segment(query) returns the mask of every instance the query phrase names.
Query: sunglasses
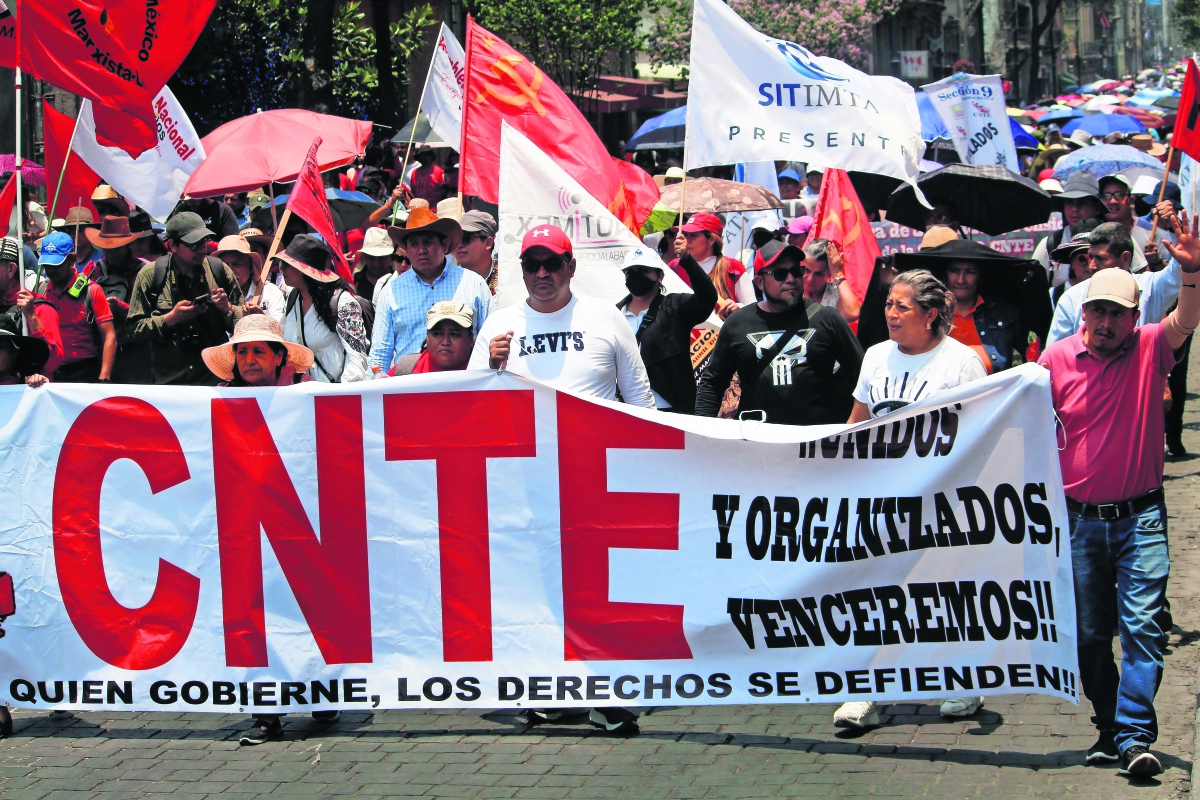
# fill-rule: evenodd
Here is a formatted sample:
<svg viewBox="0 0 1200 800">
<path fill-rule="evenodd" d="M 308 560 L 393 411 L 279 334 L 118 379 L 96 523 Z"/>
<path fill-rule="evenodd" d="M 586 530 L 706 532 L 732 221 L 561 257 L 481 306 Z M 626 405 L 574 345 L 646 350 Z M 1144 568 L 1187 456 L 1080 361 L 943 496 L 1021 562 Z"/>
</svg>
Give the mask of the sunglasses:
<svg viewBox="0 0 1200 800">
<path fill-rule="evenodd" d="M 480 241 L 485 241 L 487 237 L 481 233 L 470 233 L 464 232 L 461 236 L 461 244 L 467 245 L 477 240 Z"/>
<path fill-rule="evenodd" d="M 521 266 L 523 271 L 528 274 L 538 274 L 543 268 L 548 273 L 555 273 L 564 267 L 566 262 L 562 257 L 548 259 L 537 259 L 525 258 L 521 259 Z"/>
<path fill-rule="evenodd" d="M 194 252 L 197 252 L 206 249 L 209 239 L 203 239 L 195 243 L 188 243 L 178 239 L 178 244 Z"/>
<path fill-rule="evenodd" d="M 799 265 L 790 268 L 782 267 L 769 268 L 760 271 L 760 274 L 764 274 L 769 276 L 775 281 L 779 283 L 785 282 L 788 278 L 789 274 L 798 280 L 802 280 L 806 271 L 803 266 Z"/>
</svg>

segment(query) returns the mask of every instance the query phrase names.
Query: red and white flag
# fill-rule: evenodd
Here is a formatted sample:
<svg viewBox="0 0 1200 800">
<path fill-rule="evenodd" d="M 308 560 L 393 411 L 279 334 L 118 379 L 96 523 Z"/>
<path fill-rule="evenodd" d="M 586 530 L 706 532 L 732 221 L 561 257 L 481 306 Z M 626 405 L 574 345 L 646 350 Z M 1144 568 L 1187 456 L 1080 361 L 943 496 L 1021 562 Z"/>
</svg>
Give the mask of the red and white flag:
<svg viewBox="0 0 1200 800">
<path fill-rule="evenodd" d="M 306 222 L 324 239 L 332 254 L 335 271 L 348 282 L 353 282 L 353 274 L 340 246 L 317 160 L 317 152 L 323 140 L 318 136 L 312 143 L 301 170 L 291 191 L 286 207 Z"/>
<path fill-rule="evenodd" d="M 157 121 L 157 145 L 134 155 L 138 149 L 136 142 L 110 140 L 99 131 L 98 111 L 102 108 L 86 100 L 81 104 L 77 129 L 71 146 L 72 152 L 125 198 L 144 209 L 155 219 L 164 220 L 175 207 L 191 174 L 205 158 L 204 148 L 186 113 L 168 88 L 164 86 L 155 99 L 152 109 Z"/>
<path fill-rule="evenodd" d="M 47 214 L 53 217 L 66 217 L 69 207 L 83 204 L 95 216 L 97 212 L 90 199 L 92 193 L 102 178 L 76 155 L 71 154 L 72 133 L 75 129 L 75 120 L 53 108 L 50 103 L 43 101 L 43 122 L 45 142 L 45 162 L 48 192 Z M 60 175 L 66 166 L 66 171 L 60 183 Z"/>
</svg>

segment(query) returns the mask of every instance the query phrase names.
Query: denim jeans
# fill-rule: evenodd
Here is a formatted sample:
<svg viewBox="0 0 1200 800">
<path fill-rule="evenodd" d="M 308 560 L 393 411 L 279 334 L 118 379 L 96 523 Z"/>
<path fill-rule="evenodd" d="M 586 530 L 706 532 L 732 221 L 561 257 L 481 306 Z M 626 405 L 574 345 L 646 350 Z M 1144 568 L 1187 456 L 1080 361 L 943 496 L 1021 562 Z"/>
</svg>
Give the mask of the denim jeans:
<svg viewBox="0 0 1200 800">
<path fill-rule="evenodd" d="M 1095 708 L 1094 722 L 1100 731 L 1112 733 L 1121 752 L 1135 743 L 1149 746 L 1157 740 L 1158 726 L 1153 702 L 1163 675 L 1163 652 L 1170 631 L 1170 612 L 1165 598 L 1169 567 L 1166 506 L 1162 502 L 1133 517 L 1110 522 L 1069 513 L 1077 620 L 1078 654 L 1082 689 Z M 1123 653 L 1120 675 L 1114 662 L 1112 639 L 1114 621 L 1118 625 Z"/>
</svg>

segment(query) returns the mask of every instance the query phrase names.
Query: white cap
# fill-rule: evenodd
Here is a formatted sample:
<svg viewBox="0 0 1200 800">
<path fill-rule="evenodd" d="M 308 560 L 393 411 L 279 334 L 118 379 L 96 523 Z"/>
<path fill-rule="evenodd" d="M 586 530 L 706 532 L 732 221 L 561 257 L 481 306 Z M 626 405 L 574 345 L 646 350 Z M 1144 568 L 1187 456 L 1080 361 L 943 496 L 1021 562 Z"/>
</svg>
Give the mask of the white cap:
<svg viewBox="0 0 1200 800">
<path fill-rule="evenodd" d="M 654 249 L 642 246 L 634 248 L 627 253 L 621 266 L 621 271 L 636 266 L 645 266 L 665 270 L 665 264 Z"/>
</svg>

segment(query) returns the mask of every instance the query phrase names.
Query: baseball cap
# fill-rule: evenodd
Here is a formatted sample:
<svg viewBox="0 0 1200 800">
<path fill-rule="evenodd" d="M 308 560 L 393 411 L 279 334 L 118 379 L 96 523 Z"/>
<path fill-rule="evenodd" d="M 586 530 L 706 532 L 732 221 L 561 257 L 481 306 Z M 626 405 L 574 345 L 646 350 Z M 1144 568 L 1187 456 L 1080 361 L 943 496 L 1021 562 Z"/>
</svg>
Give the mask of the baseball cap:
<svg viewBox="0 0 1200 800">
<path fill-rule="evenodd" d="M 38 264 L 56 266 L 62 264 L 66 257 L 73 254 L 75 250 L 73 239 L 69 234 L 59 231 L 55 231 L 44 238 L 41 243 L 41 251 Z"/>
<path fill-rule="evenodd" d="M 1139 286 L 1131 273 L 1123 269 L 1117 268 L 1109 268 L 1100 270 L 1093 275 L 1088 282 L 1088 289 L 1084 304 L 1101 300 L 1110 301 L 1128 308 L 1137 308 L 1139 303 Z"/>
<path fill-rule="evenodd" d="M 808 233 L 814 225 L 815 221 L 813 217 L 809 216 L 801 216 L 792 220 L 787 227 L 787 233 L 798 235 Z"/>
<path fill-rule="evenodd" d="M 20 245 L 16 239 L 12 237 L 3 237 L 0 241 L 0 261 L 4 261 L 16 263 L 20 260 Z"/>
<path fill-rule="evenodd" d="M 676 178 L 681 179 L 685 178 L 685 173 L 681 167 L 669 167 L 665 173 L 665 178 Z"/>
<path fill-rule="evenodd" d="M 554 225 L 540 225 L 526 232 L 522 240 L 521 256 L 531 248 L 537 246 L 544 247 L 559 255 L 568 254 L 574 254 L 571 241 L 564 231 Z"/>
<path fill-rule="evenodd" d="M 473 328 L 474 315 L 472 309 L 464 303 L 455 301 L 440 301 L 432 305 L 426 315 L 426 330 L 432 330 L 440 321 L 449 320 L 469 330 Z"/>
<path fill-rule="evenodd" d="M 793 169 L 789 168 L 782 171 L 778 174 L 778 179 L 781 180 L 788 179 L 799 183 L 801 179 L 798 173 Z"/>
<path fill-rule="evenodd" d="M 201 217 L 197 213 L 184 211 L 169 219 L 166 226 L 166 235 L 168 239 L 180 240 L 188 244 L 194 244 L 207 238 L 215 238 L 215 234 L 206 227 Z"/>
<path fill-rule="evenodd" d="M 391 257 L 396 249 L 386 228 L 372 227 L 366 231 L 360 252 L 370 257 Z"/>
<path fill-rule="evenodd" d="M 248 206 L 252 211 L 271 206 L 271 198 L 266 194 L 260 191 L 248 193 L 247 202 Z"/>
<path fill-rule="evenodd" d="M 819 165 L 810 163 L 806 167 L 806 174 L 823 174 L 824 168 Z"/>
<path fill-rule="evenodd" d="M 460 225 L 464 233 L 480 234 L 484 237 L 495 236 L 497 229 L 497 223 L 494 217 L 486 212 L 473 210 L 463 214 L 460 220 Z"/>
<path fill-rule="evenodd" d="M 1098 180 L 1098 184 L 1102 185 L 1106 181 L 1117 181 L 1123 184 L 1132 193 L 1133 184 L 1129 177 L 1120 173 L 1114 173 L 1114 174 L 1103 176 Z"/>
<path fill-rule="evenodd" d="M 663 268 L 663 264 L 655 251 L 647 247 L 635 247 L 627 253 L 620 268 L 623 271 L 632 267 L 639 266 L 643 266 L 661 269 Z"/>
<path fill-rule="evenodd" d="M 720 217 L 708 212 L 694 213 L 689 220 L 682 226 L 681 231 L 685 233 L 698 233 L 707 231 L 719 237 L 723 232 L 723 223 Z"/>
<path fill-rule="evenodd" d="M 1038 186 L 1049 193 L 1056 195 L 1061 194 L 1063 190 L 1063 186 L 1058 180 L 1051 178 L 1040 180 Z"/>
<path fill-rule="evenodd" d="M 774 239 L 759 249 L 756 259 L 755 267 L 756 271 L 770 267 L 782 256 L 789 252 L 795 256 L 799 262 L 803 262 L 805 257 L 804 252 L 799 248 Z"/>
</svg>

